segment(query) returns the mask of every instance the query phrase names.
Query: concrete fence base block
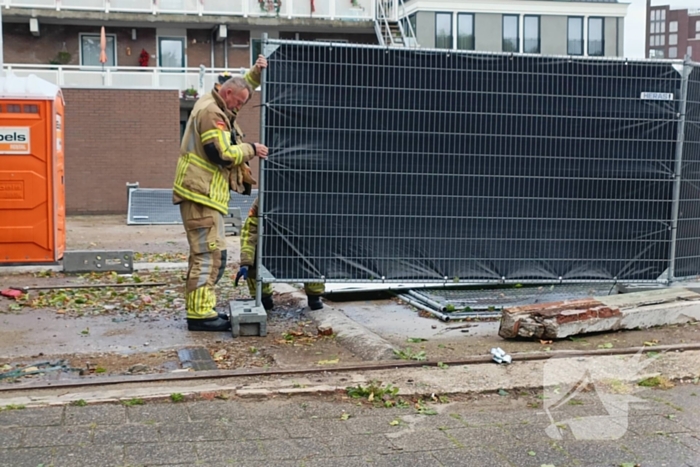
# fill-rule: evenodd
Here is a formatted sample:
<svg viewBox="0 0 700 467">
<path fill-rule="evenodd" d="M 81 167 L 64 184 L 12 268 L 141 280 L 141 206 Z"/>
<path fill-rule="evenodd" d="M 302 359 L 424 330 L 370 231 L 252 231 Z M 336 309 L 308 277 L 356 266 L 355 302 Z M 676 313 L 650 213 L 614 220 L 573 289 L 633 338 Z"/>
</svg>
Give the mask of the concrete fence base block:
<svg viewBox="0 0 700 467">
<path fill-rule="evenodd" d="M 664 289 L 559 302 L 530 305 L 505 309 L 502 315 L 499 331 L 499 335 L 504 338 L 514 338 L 518 337 L 546 339 L 558 339 L 580 334 L 631 329 L 643 329 L 651 327 L 686 323 L 700 320 L 700 294 L 687 289 L 677 288 Z"/>
</svg>

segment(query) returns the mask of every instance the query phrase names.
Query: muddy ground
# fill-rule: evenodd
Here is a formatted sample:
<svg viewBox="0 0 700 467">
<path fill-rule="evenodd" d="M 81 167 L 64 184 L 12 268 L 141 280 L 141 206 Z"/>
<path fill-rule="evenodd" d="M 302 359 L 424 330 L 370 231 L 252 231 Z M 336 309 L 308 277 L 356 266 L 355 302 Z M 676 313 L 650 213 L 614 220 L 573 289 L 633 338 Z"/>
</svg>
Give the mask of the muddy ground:
<svg viewBox="0 0 700 467">
<path fill-rule="evenodd" d="M 306 303 L 289 292 L 290 287 L 277 287 L 283 293 L 276 293 L 276 309 L 269 315 L 268 336 L 234 338 L 228 333 L 191 333 L 186 330 L 184 302 L 184 270 L 155 270 L 127 274 L 105 273 L 70 275 L 45 270 L 31 274 L 0 275 L 0 288 L 32 286 L 89 285 L 89 289 L 33 290 L 17 300 L 0 297 L 0 373 L 40 363 L 50 363 L 55 365 L 33 368 L 43 374 L 18 378 L 20 383 L 38 379 L 94 378 L 117 375 L 184 371 L 177 350 L 204 347 L 221 369 L 260 368 L 301 368 L 350 364 L 361 360 L 336 341 L 335 336 L 320 336 L 315 326 L 305 315 Z M 526 341 L 506 341 L 497 336 L 498 320 L 477 320 L 445 323 L 388 297 L 362 300 L 325 300 L 327 305 L 339 310 L 403 350 L 399 358 L 437 362 L 455 360 L 476 355 L 488 355 L 491 348 L 500 347 L 510 353 L 568 350 L 588 350 L 700 342 L 700 327 L 697 323 L 645 330 L 616 332 L 582 336 L 554 342 Z M 128 226 L 124 216 L 80 216 L 68 218 L 67 249 L 133 250 L 137 262 L 186 262 L 187 244 L 182 226 Z M 225 311 L 230 300 L 249 298 L 246 285 L 233 285 L 239 251 L 239 236 L 227 236 L 230 264 L 218 287 L 218 311 Z M 12 384 L 13 378 L 0 378 L 0 385 Z M 113 288 L 97 287 L 108 284 L 123 286 Z M 55 364 L 65 365 L 61 371 Z"/>
</svg>

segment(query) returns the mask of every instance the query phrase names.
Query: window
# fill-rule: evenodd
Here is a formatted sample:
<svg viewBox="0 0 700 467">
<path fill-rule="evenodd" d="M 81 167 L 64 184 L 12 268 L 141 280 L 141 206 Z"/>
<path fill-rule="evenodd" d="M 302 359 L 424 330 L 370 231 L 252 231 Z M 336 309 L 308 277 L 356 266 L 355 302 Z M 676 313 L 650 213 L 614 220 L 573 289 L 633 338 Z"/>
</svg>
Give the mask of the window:
<svg viewBox="0 0 700 467">
<path fill-rule="evenodd" d="M 692 51 L 692 46 L 687 46 L 687 56 L 691 58 L 692 58 L 692 54 L 693 50 Z"/>
<path fill-rule="evenodd" d="M 8 104 L 7 107 L 7 113 L 21 113 L 21 106 L 17 104 Z"/>
<path fill-rule="evenodd" d="M 80 34 L 80 62 L 82 66 L 102 66 L 99 60 L 101 51 L 100 44 L 100 34 Z M 106 51 L 107 60 L 104 65 L 111 67 L 116 66 L 116 39 L 115 35 L 106 35 Z"/>
<path fill-rule="evenodd" d="M 650 52 L 650 58 L 664 58 L 664 50 L 662 49 L 651 49 Z"/>
<path fill-rule="evenodd" d="M 523 52 L 528 53 L 533 53 L 535 54 L 540 53 L 540 16 L 529 16 L 524 16 L 523 36 L 524 40 L 523 47 Z"/>
<path fill-rule="evenodd" d="M 677 58 L 677 56 L 678 52 L 677 47 L 669 47 L 668 52 L 668 57 L 671 58 Z"/>
<path fill-rule="evenodd" d="M 502 52 L 519 52 L 520 43 L 519 42 L 519 15 L 503 15 L 503 29 Z"/>
<path fill-rule="evenodd" d="M 474 14 L 459 13 L 458 15 L 457 28 L 457 49 L 464 50 L 475 50 L 474 20 Z"/>
<path fill-rule="evenodd" d="M 408 19 L 411 27 L 415 36 L 416 33 L 417 31 L 417 14 L 415 13 L 411 15 L 410 15 Z"/>
<path fill-rule="evenodd" d="M 676 34 L 669 34 L 669 45 L 677 45 L 678 41 L 678 35 Z"/>
<path fill-rule="evenodd" d="M 262 39 L 252 39 L 250 42 L 251 46 L 250 57 L 250 67 L 252 67 L 260 54 L 262 54 Z"/>
<path fill-rule="evenodd" d="M 695 37 L 696 39 L 700 39 L 700 21 L 697 21 L 695 24 L 695 29 L 696 33 Z"/>
<path fill-rule="evenodd" d="M 24 105 L 24 113 L 39 113 L 39 110 L 37 105 Z"/>
<path fill-rule="evenodd" d="M 604 56 L 604 35 L 603 18 L 591 17 L 588 22 L 588 56 Z"/>
<path fill-rule="evenodd" d="M 158 37 L 158 50 L 159 66 L 167 68 L 185 68 L 185 55 L 184 51 L 185 45 L 185 38 L 176 38 Z"/>
<path fill-rule="evenodd" d="M 452 13 L 436 13 L 435 46 L 436 48 L 451 49 L 453 48 L 452 19 Z"/>
<path fill-rule="evenodd" d="M 676 21 L 671 21 L 669 24 L 669 32 L 674 33 L 678 31 L 678 22 Z"/>
<path fill-rule="evenodd" d="M 567 53 L 570 55 L 583 55 L 583 18 L 579 17 L 568 17 L 568 30 Z"/>
</svg>

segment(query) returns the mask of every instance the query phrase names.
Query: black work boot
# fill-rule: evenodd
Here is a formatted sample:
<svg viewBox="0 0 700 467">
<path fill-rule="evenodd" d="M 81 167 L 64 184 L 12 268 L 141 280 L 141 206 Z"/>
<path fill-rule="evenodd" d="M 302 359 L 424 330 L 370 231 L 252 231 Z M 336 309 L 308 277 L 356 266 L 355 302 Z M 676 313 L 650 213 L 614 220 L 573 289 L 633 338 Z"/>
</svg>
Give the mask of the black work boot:
<svg viewBox="0 0 700 467">
<path fill-rule="evenodd" d="M 188 331 L 207 331 L 212 332 L 231 331 L 231 322 L 218 316 L 212 318 L 198 319 L 187 319 Z"/>
<path fill-rule="evenodd" d="M 219 318 L 227 320 L 231 319 L 230 318 L 228 314 L 229 313 L 217 312 Z"/>
<path fill-rule="evenodd" d="M 274 307 L 274 303 L 271 295 L 263 295 L 261 301 L 263 306 L 266 311 L 271 311 Z"/>
<path fill-rule="evenodd" d="M 311 310 L 318 310 L 323 308 L 323 303 L 321 300 L 321 296 L 319 295 L 308 295 L 307 297 L 308 305 Z"/>
</svg>

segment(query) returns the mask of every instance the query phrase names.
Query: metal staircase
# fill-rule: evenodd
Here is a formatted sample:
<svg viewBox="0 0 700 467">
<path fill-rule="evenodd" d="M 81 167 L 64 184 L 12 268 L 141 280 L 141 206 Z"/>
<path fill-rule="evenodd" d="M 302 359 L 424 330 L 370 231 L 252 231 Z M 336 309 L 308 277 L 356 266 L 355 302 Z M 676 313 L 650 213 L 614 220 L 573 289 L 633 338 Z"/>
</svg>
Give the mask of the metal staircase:
<svg viewBox="0 0 700 467">
<path fill-rule="evenodd" d="M 416 40 L 415 31 L 405 15 L 404 0 L 376 0 L 377 9 L 375 17 L 375 31 L 380 45 L 394 47 L 418 47 L 419 45 Z"/>
</svg>

